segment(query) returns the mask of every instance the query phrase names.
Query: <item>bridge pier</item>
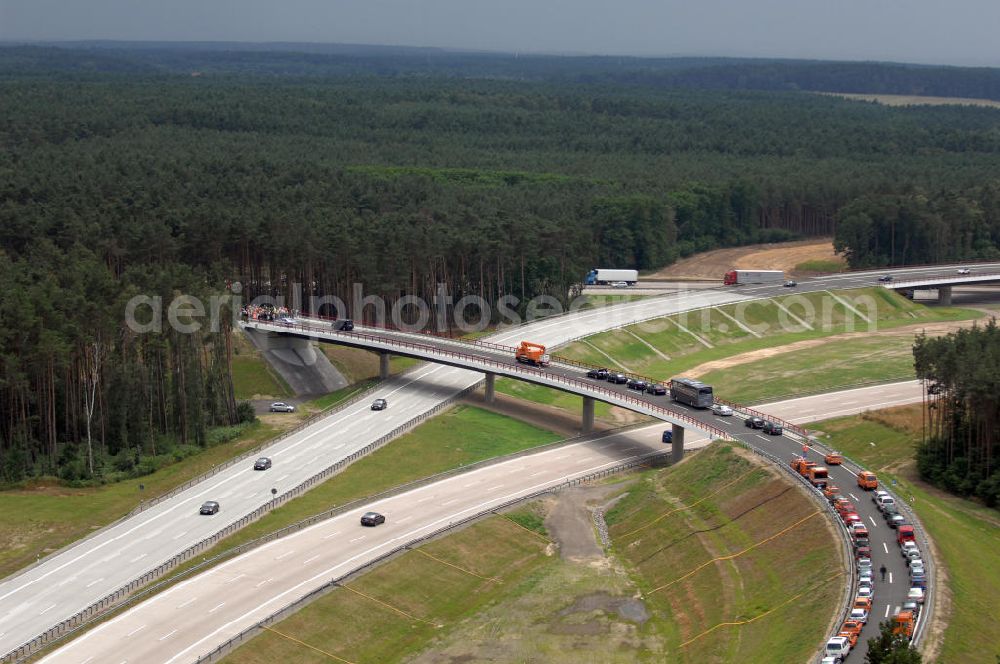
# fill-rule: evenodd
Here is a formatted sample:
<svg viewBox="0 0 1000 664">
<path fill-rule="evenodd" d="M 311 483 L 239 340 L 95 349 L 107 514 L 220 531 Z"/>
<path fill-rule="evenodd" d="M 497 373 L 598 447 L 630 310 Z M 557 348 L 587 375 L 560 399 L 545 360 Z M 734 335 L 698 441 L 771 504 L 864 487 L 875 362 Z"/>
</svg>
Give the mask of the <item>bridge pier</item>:
<svg viewBox="0 0 1000 664">
<path fill-rule="evenodd" d="M 484 403 L 491 404 L 495 402 L 495 381 L 496 375 L 492 373 L 485 373 L 484 399 Z"/>
<path fill-rule="evenodd" d="M 594 428 L 595 410 L 595 398 L 584 396 L 583 401 L 582 416 L 581 433 L 588 434 L 592 432 Z"/>
<path fill-rule="evenodd" d="M 672 422 L 671 463 L 676 464 L 682 460 L 684 453 L 684 435 L 685 431 L 684 427 L 678 424 Z"/>
<path fill-rule="evenodd" d="M 945 306 L 951 306 L 952 302 L 952 286 L 939 286 L 938 291 L 938 304 Z"/>
<path fill-rule="evenodd" d="M 390 374 L 390 354 L 387 352 L 379 352 L 379 373 L 380 379 L 385 380 L 389 378 Z"/>
</svg>

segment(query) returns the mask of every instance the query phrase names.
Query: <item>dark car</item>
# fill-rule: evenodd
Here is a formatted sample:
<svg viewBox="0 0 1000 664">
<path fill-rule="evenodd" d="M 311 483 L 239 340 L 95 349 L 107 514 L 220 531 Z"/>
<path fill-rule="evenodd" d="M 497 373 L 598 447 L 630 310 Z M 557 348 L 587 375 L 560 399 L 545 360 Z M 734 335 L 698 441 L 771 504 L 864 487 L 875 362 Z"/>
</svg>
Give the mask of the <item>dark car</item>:
<svg viewBox="0 0 1000 664">
<path fill-rule="evenodd" d="M 375 411 L 379 411 L 387 409 L 387 400 L 380 398 L 374 401 L 371 406 L 371 410 Z"/>
<path fill-rule="evenodd" d="M 349 319 L 340 319 L 333 321 L 332 326 L 333 330 L 344 331 L 351 331 L 354 329 L 354 325 L 353 320 Z"/>
<path fill-rule="evenodd" d="M 871 548 L 868 546 L 860 546 L 855 549 L 855 558 L 867 557 L 871 558 Z"/>
<path fill-rule="evenodd" d="M 207 501 L 200 507 L 200 514 L 205 515 L 213 515 L 219 512 L 220 506 L 218 502 L 214 501 Z"/>
<path fill-rule="evenodd" d="M 903 515 L 899 514 L 895 514 L 887 519 L 887 524 L 891 529 L 896 529 L 900 526 L 910 525 L 907 520 Z"/>
<path fill-rule="evenodd" d="M 371 526 L 373 527 L 381 524 L 385 522 L 385 516 L 376 512 L 366 512 L 361 518 L 361 526 Z"/>
<path fill-rule="evenodd" d="M 894 276 L 888 274 L 879 277 L 878 281 L 884 283 L 892 282 L 894 278 L 892 277 Z"/>
<path fill-rule="evenodd" d="M 765 420 L 759 417 L 751 416 L 744 420 L 744 426 L 754 429 L 762 429 L 765 424 Z"/>
<path fill-rule="evenodd" d="M 661 439 L 663 443 L 672 443 L 672 430 L 667 430 L 663 431 Z"/>
<path fill-rule="evenodd" d="M 646 392 L 650 394 L 657 395 L 663 395 L 667 394 L 667 389 L 665 385 L 656 383 L 649 383 L 646 387 Z"/>
<path fill-rule="evenodd" d="M 797 286 L 797 282 L 793 280 L 789 280 L 784 283 L 784 287 L 789 287 L 787 288 L 795 287 Z"/>
<path fill-rule="evenodd" d="M 643 380 L 639 379 L 630 379 L 627 384 L 628 388 L 640 391 L 645 391 L 647 386 L 647 382 Z"/>
<path fill-rule="evenodd" d="M 782 435 L 783 431 L 782 425 L 780 423 L 769 421 L 765 421 L 762 427 L 763 432 L 767 434 L 774 435 Z"/>
<path fill-rule="evenodd" d="M 266 470 L 272 467 L 272 462 L 270 458 L 265 457 L 261 457 L 255 461 L 253 468 L 255 470 Z"/>
<path fill-rule="evenodd" d="M 626 384 L 629 380 L 627 376 L 621 373 L 609 373 L 607 378 L 608 382 L 611 382 L 617 384 Z"/>
<path fill-rule="evenodd" d="M 587 375 L 588 379 L 589 378 L 601 380 L 607 380 L 609 373 L 608 369 L 604 368 L 596 368 L 588 370 Z"/>
</svg>

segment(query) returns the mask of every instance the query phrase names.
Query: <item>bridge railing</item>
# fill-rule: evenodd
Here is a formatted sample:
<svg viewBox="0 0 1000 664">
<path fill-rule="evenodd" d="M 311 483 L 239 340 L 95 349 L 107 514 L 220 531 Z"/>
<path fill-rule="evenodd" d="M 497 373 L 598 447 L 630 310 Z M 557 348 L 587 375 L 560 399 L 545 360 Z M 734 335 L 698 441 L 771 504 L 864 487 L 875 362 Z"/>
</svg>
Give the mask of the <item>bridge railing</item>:
<svg viewBox="0 0 1000 664">
<path fill-rule="evenodd" d="M 985 282 L 1000 280 L 1000 273 L 976 273 L 967 275 L 933 275 L 920 279 L 914 279 L 886 282 L 879 282 L 878 285 L 890 289 L 925 286 L 929 288 L 935 285 L 941 285 L 945 286 L 954 285 L 969 285 L 980 281 Z M 942 281 L 964 282 L 961 284 L 955 284 L 949 283 L 935 284 L 931 282 Z"/>
<path fill-rule="evenodd" d="M 352 339 L 370 342 L 374 350 L 403 349 L 407 354 L 430 360 L 450 359 L 452 364 L 477 371 L 519 376 L 538 384 L 560 387 L 584 396 L 594 397 L 609 403 L 625 405 L 630 408 L 669 421 L 673 420 L 685 423 L 723 439 L 732 439 L 728 432 L 696 419 L 682 412 L 673 410 L 626 392 L 620 392 L 589 381 L 547 372 L 542 369 L 516 364 L 470 353 L 466 347 L 464 352 L 443 346 L 436 346 L 402 339 L 392 336 L 382 336 L 356 332 L 341 332 L 330 330 L 318 330 L 312 327 L 299 324 L 259 322 L 255 324 L 257 329 L 272 329 L 277 333 L 295 331 L 305 335 L 328 334 L 332 336 L 346 336 Z"/>
</svg>

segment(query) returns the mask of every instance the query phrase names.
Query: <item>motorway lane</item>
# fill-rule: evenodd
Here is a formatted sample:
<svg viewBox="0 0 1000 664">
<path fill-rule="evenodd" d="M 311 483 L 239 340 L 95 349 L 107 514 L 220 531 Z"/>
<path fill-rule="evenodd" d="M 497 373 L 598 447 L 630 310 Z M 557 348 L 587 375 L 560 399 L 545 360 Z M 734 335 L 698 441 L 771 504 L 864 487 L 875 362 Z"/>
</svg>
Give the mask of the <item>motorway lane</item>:
<svg viewBox="0 0 1000 664">
<path fill-rule="evenodd" d="M 245 491 L 230 489 L 220 515 L 200 522 L 195 511 L 203 500 L 223 497 L 213 492 L 233 481 L 231 474 L 246 470 L 234 467 L 47 560 L 37 567 L 0 583 L 0 621 L 5 626 L 0 636 L 0 653 L 6 653 L 187 548 L 191 544 L 259 507 L 256 485 Z M 327 426 L 327 419 L 291 437 L 263 453 L 275 457 L 283 447 L 306 443 L 314 457 L 296 459 L 297 468 L 282 480 L 292 486 L 324 466 L 330 466 L 404 421 L 401 415 L 421 413 L 479 380 L 482 375 L 464 370 L 439 366 L 419 369 L 407 376 L 423 378 L 419 388 L 414 382 L 393 397 L 390 410 L 380 418 L 365 410 L 365 403 L 349 412 L 350 435 L 337 427 Z M 745 286 L 694 291 L 572 313 L 505 330 L 486 339 L 493 342 L 511 344 L 525 338 L 554 347 L 574 339 L 625 324 L 694 309 L 777 295 L 787 295 L 792 290 L 776 286 Z M 877 276 L 889 271 L 874 271 L 800 281 L 797 292 L 876 285 Z M 954 265 L 929 268 L 908 268 L 891 272 L 909 277 L 954 274 Z M 114 550 L 128 551 L 128 555 L 114 555 Z"/>
<path fill-rule="evenodd" d="M 65 550 L 24 573 L 0 582 L 0 654 L 9 652 L 177 554 L 236 521 L 270 499 L 270 488 L 276 485 L 279 491 L 290 489 L 322 469 L 333 464 L 482 379 L 481 373 L 432 364 L 417 368 L 383 385 L 378 394 L 390 400 L 389 410 L 372 413 L 365 402 L 337 412 L 265 450 L 261 455 L 273 457 L 275 467 L 263 473 L 253 473 L 250 464 L 229 468 L 190 489 Z M 500 343 L 512 343 L 523 335 L 551 346 L 629 321 L 661 316 L 712 303 L 739 301 L 739 294 L 708 292 L 645 300 L 597 310 L 582 311 L 504 331 L 488 339 Z M 213 517 L 200 517 L 196 511 L 204 500 L 219 500 L 222 511 Z"/>
<path fill-rule="evenodd" d="M 285 538 L 267 544 L 172 587 L 99 626 L 41 660 L 47 663 L 122 662 L 165 663 L 190 662 L 292 601 L 399 545 L 409 542 L 489 507 L 644 453 L 665 448 L 659 441 L 662 423 L 629 432 L 597 434 L 589 440 L 494 464 L 392 497 L 323 522 Z M 820 398 L 808 397 L 760 407 L 770 412 L 794 411 L 799 418 L 819 419 L 857 407 L 848 404 L 869 387 Z M 715 418 L 732 422 L 738 429 L 737 436 L 770 448 L 771 453 L 790 457 L 798 447 L 776 436 L 757 441 L 757 434 L 747 431 L 739 418 Z M 913 382 L 886 388 L 883 399 L 889 406 L 920 400 L 919 384 Z M 359 526 L 359 515 L 370 508 L 387 514 L 387 524 L 374 529 Z M 703 446 L 707 439 L 692 439 L 690 447 Z"/>
</svg>

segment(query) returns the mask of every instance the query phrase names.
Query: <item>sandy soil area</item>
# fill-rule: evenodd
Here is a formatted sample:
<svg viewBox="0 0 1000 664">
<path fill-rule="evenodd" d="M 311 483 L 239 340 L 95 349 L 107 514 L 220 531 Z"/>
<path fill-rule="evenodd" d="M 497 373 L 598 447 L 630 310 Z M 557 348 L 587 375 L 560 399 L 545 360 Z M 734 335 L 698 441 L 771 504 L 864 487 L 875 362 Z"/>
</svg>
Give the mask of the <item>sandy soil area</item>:
<svg viewBox="0 0 1000 664">
<path fill-rule="evenodd" d="M 940 97 L 909 95 L 875 94 L 841 93 L 820 93 L 854 100 L 874 102 L 889 106 L 940 105 L 955 105 L 978 106 L 1000 108 L 1000 101 L 986 99 L 970 98 Z"/>
<path fill-rule="evenodd" d="M 714 250 L 702 253 L 683 259 L 653 275 L 642 277 L 646 281 L 659 280 L 688 279 L 712 279 L 721 280 L 724 273 L 731 269 L 781 269 L 793 275 L 795 266 L 810 260 L 819 260 L 843 262 L 843 258 L 835 254 L 831 238 L 814 239 L 795 242 L 764 244 Z"/>
</svg>

